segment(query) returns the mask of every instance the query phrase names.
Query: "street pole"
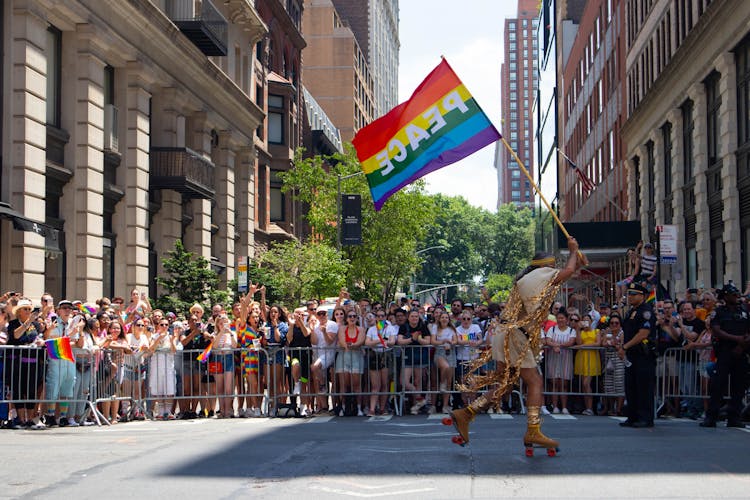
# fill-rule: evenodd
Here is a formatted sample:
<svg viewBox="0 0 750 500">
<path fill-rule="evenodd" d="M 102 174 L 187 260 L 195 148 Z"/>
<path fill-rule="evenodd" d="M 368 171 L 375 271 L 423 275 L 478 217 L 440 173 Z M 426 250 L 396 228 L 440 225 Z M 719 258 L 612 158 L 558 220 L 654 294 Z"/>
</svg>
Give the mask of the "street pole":
<svg viewBox="0 0 750 500">
<path fill-rule="evenodd" d="M 337 173 L 337 197 L 336 201 L 337 211 L 337 220 L 336 224 L 337 230 L 337 236 L 336 247 L 339 252 L 341 252 L 341 226 L 342 222 L 341 217 L 341 181 L 345 179 L 351 178 L 365 173 L 363 171 L 359 171 L 352 174 L 347 175 L 343 176 Z"/>
<path fill-rule="evenodd" d="M 414 272 L 411 277 L 410 284 L 410 295 L 413 300 L 416 293 L 416 277 Z M 415 256 L 425 252 L 436 249 L 444 249 L 447 247 L 441 245 L 434 246 L 419 250 L 415 252 Z"/>
</svg>

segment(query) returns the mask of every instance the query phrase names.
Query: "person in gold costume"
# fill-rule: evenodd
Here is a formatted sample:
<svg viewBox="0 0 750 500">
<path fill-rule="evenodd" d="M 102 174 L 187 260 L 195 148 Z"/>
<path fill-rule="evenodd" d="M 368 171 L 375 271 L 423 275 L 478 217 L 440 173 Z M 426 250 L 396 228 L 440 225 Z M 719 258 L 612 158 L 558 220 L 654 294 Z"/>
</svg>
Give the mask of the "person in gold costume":
<svg viewBox="0 0 750 500">
<path fill-rule="evenodd" d="M 527 267 L 517 276 L 502 316 L 493 321 L 492 349 L 485 352 L 470 364 L 468 372 L 461 385 L 461 391 L 474 392 L 497 384 L 497 388 L 477 399 L 467 407 L 453 411 L 445 423 L 454 425 L 459 434 L 453 441 L 461 445 L 469 443 L 469 425 L 477 414 L 496 404 L 505 392 L 511 389 L 520 376 L 527 389 L 527 431 L 523 439 L 528 455 L 532 453 L 531 448 L 535 446 L 547 448 L 552 455 L 558 447 L 558 442 L 545 436 L 541 431 L 540 409 L 543 402 L 543 381 L 538 369 L 538 363 L 542 349 L 541 327 L 562 284 L 572 276 L 583 263 L 577 241 L 572 237 L 568 239 L 569 258 L 565 268 L 555 269 L 555 257 L 539 252 Z M 477 375 L 477 368 L 491 360 L 497 360 L 497 369 L 485 375 Z"/>
</svg>

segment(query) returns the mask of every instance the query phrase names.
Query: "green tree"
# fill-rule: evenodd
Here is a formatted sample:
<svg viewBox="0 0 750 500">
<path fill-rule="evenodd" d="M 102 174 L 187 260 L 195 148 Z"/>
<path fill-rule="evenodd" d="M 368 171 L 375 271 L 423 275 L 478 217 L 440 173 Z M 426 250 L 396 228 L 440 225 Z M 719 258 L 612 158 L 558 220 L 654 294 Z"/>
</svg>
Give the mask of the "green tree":
<svg viewBox="0 0 750 500">
<path fill-rule="evenodd" d="M 419 262 L 415 253 L 418 242 L 423 239 L 427 229 L 434 216 L 434 207 L 431 198 L 425 195 L 423 182 L 419 181 L 393 195 L 384 205 L 379 212 L 375 211 L 365 175 L 356 175 L 362 170 L 352 146 L 347 143 L 345 153 L 326 158 L 318 156 L 304 159 L 298 151 L 293 169 L 281 175 L 284 192 L 295 191 L 297 199 L 311 206 L 306 218 L 316 236 L 332 247 L 336 247 L 337 227 L 337 206 L 338 176 L 352 176 L 341 181 L 341 193 L 360 194 L 362 198 L 362 245 L 344 247 L 342 253 L 350 263 L 346 281 L 350 284 L 353 297 L 363 296 L 376 297 L 386 300 L 394 294 L 400 286 L 406 284 Z"/>
<path fill-rule="evenodd" d="M 295 240 L 288 241 L 274 244 L 260 259 L 260 267 L 268 270 L 274 277 L 273 285 L 282 302 L 291 307 L 296 307 L 302 300 L 337 295 L 339 290 L 345 283 L 348 264 L 335 249 L 326 244 L 314 242 L 310 242 L 303 244 Z"/>
<path fill-rule="evenodd" d="M 514 276 L 507 274 L 495 274 L 493 273 L 488 276 L 485 282 L 486 294 L 490 296 L 493 302 L 503 302 L 507 299 L 513 284 Z"/>
<path fill-rule="evenodd" d="M 204 308 L 208 308 L 217 303 L 228 305 L 232 297 L 229 291 L 219 289 L 219 277 L 210 267 L 210 263 L 204 258 L 186 250 L 181 240 L 177 240 L 173 250 L 169 252 L 169 256 L 162 261 L 165 275 L 156 277 L 157 284 L 167 292 L 157 298 L 155 306 L 166 311 L 173 311 L 179 314 L 187 314 L 190 306 L 196 302 L 202 304 Z"/>
<path fill-rule="evenodd" d="M 464 197 L 454 197 L 437 194 L 431 196 L 434 204 L 435 219 L 426 232 L 425 238 L 420 244 L 420 248 L 442 247 L 431 250 L 420 255 L 422 262 L 417 277 L 417 282 L 441 284 L 469 283 L 483 272 L 482 261 L 479 249 L 484 243 L 483 239 L 484 231 L 482 224 L 487 215 L 487 210 L 470 205 Z M 458 292 L 455 288 L 448 288 L 449 301 Z"/>
<path fill-rule="evenodd" d="M 484 232 L 482 238 L 484 243 L 478 248 L 483 264 L 482 275 L 487 276 L 494 273 L 509 274 L 514 275 L 526 266 L 533 254 L 534 248 L 534 222 L 532 213 L 528 208 L 518 209 L 510 203 L 500 207 L 496 213 L 487 213 L 482 224 Z"/>
</svg>

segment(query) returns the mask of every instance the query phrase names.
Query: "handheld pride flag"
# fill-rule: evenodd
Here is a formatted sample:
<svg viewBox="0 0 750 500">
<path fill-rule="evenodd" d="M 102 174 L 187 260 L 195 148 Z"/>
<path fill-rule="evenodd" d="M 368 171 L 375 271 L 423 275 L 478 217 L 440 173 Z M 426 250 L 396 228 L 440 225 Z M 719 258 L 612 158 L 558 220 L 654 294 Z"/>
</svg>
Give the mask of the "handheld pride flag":
<svg viewBox="0 0 750 500">
<path fill-rule="evenodd" d="M 444 58 L 414 92 L 409 100 L 397 106 L 385 115 L 359 131 L 352 141 L 371 189 L 375 209 L 379 211 L 388 198 L 405 186 L 431 172 L 460 160 L 502 137 L 456 75 Z"/>
<path fill-rule="evenodd" d="M 382 320 L 378 320 L 376 324 L 376 327 L 378 331 L 383 331 L 383 330 L 386 326 L 386 321 Z"/>
<path fill-rule="evenodd" d="M 196 359 L 199 361 L 204 363 L 208 361 L 213 345 L 213 340 Z"/>
<path fill-rule="evenodd" d="M 656 299 L 656 287 L 654 287 L 650 292 L 647 297 L 645 302 L 648 303 L 655 303 Z"/>
<path fill-rule="evenodd" d="M 88 314 L 92 316 L 96 314 L 98 310 L 94 307 L 88 304 L 78 304 L 78 310 L 84 314 Z"/>
<path fill-rule="evenodd" d="M 71 362 L 75 362 L 75 358 L 71 346 L 69 337 L 58 337 L 60 338 L 49 339 L 45 341 L 46 346 L 49 359 L 60 360 L 66 360 Z"/>
</svg>

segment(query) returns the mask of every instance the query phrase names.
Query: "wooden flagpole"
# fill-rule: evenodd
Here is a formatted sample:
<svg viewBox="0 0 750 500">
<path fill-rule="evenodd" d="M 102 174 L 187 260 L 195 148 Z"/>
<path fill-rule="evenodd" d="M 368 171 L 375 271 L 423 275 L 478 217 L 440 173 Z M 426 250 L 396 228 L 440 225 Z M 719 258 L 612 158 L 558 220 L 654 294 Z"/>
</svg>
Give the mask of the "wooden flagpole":
<svg viewBox="0 0 750 500">
<path fill-rule="evenodd" d="M 542 193 L 542 192 L 514 150 L 510 146 L 503 135 L 500 139 L 506 148 L 511 154 L 527 178 L 534 189 L 538 194 L 559 227 L 567 239 L 571 237 L 561 221 L 551 206 Z M 588 260 L 579 249 L 577 253 L 584 267 L 588 265 Z"/>
</svg>

